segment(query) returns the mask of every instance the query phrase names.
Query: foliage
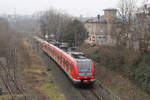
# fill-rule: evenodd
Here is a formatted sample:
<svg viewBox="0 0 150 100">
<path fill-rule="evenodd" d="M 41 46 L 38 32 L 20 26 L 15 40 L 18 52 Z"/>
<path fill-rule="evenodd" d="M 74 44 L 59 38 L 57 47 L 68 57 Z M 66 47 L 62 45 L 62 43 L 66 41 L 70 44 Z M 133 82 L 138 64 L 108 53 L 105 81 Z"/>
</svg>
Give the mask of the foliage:
<svg viewBox="0 0 150 100">
<path fill-rule="evenodd" d="M 150 61 L 149 63 L 150 59 L 150 56 L 148 55 L 144 55 L 143 58 L 139 64 L 140 65 L 136 65 L 138 66 L 133 70 L 132 70 L 131 74 L 131 78 L 135 80 L 136 82 L 142 86 L 143 89 L 144 87 L 144 90 L 149 91 L 150 91 Z"/>
<path fill-rule="evenodd" d="M 85 33 L 87 33 L 85 28 L 84 27 L 84 26 L 81 22 L 77 20 L 72 20 L 74 21 L 71 21 L 67 24 L 62 32 L 63 33 L 61 39 L 62 37 L 63 42 L 67 42 L 71 45 L 70 46 L 73 44 L 75 46 L 80 45 L 86 38 L 87 34 Z"/>
<path fill-rule="evenodd" d="M 44 38 L 46 34 L 47 35 L 51 38 L 51 35 L 54 35 L 54 39 L 56 39 L 57 41 L 64 42 L 68 42 L 71 46 L 72 44 L 74 45 L 78 45 L 82 43 L 85 39 L 86 35 L 87 37 L 86 32 L 87 34 L 85 27 L 84 29 L 84 25 L 79 21 L 75 19 L 76 20 L 72 20 L 75 18 L 70 17 L 68 14 L 64 13 L 61 12 L 54 9 L 49 9 L 51 10 L 48 10 L 44 12 L 43 13 L 40 18 L 40 24 L 42 35 Z"/>
<path fill-rule="evenodd" d="M 55 9 L 51 9 L 53 8 L 50 9 L 46 11 L 44 11 L 41 13 L 40 20 L 40 24 L 41 34 L 44 38 L 46 34 L 47 35 L 50 35 L 48 36 L 53 35 L 54 35 L 56 40 L 58 40 L 56 41 L 60 40 L 60 36 L 62 33 L 63 28 L 64 30 L 64 26 L 66 26 L 71 19 L 71 17 L 67 14 L 59 11 Z"/>
</svg>

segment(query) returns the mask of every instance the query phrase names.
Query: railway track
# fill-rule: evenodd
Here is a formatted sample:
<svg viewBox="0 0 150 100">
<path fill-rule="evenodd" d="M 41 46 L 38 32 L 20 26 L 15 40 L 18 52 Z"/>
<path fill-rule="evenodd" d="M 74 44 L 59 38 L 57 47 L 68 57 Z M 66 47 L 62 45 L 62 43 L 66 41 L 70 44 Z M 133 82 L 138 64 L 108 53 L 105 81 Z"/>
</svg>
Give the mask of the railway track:
<svg viewBox="0 0 150 100">
<path fill-rule="evenodd" d="M 25 90 L 23 88 L 21 84 L 18 80 L 17 75 L 17 45 L 16 47 L 17 41 L 15 40 L 17 40 L 15 36 L 17 35 L 12 36 L 12 37 L 8 45 L 9 48 L 7 52 L 8 52 L 8 56 L 4 58 L 8 58 L 6 60 L 7 64 L 5 65 L 4 65 L 0 63 L 0 80 L 2 83 L 5 89 L 5 92 L 9 94 L 10 94 L 10 95 L 12 99 L 12 100 L 16 100 L 14 99 L 16 98 L 14 94 L 19 94 L 23 95 L 25 99 L 23 100 L 28 100 L 28 99 L 25 94 Z"/>
<path fill-rule="evenodd" d="M 87 86 L 85 87 L 78 87 L 78 89 L 82 96 L 87 100 L 104 100 L 102 96 L 98 93 L 96 88 L 93 87 L 95 86 L 89 86 L 91 87 Z"/>
<path fill-rule="evenodd" d="M 92 89 L 90 90 L 93 95 L 99 100 L 105 100 L 102 98 L 103 97 L 98 94 Z"/>
<path fill-rule="evenodd" d="M 79 90 L 82 96 L 87 100 L 104 100 L 102 99 L 92 91 L 90 90 L 82 91 L 84 90 L 80 91 L 82 90 Z"/>
</svg>

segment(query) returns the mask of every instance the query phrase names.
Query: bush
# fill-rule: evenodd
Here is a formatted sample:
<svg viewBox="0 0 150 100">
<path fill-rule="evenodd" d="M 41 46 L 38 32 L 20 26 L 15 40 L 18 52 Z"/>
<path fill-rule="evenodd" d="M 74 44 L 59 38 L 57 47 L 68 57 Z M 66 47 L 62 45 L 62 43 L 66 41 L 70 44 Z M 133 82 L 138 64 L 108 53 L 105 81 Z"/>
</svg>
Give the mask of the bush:
<svg viewBox="0 0 150 100">
<path fill-rule="evenodd" d="M 131 72 L 131 78 L 137 82 L 137 83 L 141 85 L 143 89 L 149 92 L 150 92 L 150 61 L 149 63 L 150 59 L 150 56 L 148 55 L 144 55 L 142 60 L 138 66 L 137 64 L 137 68 L 134 68 L 136 69 Z"/>
<path fill-rule="evenodd" d="M 146 54 L 143 55 L 139 53 L 129 49 L 122 47 L 117 48 L 117 47 L 104 46 L 98 47 L 94 47 L 94 48 L 84 44 L 80 48 L 81 51 L 85 53 L 85 54 L 96 62 L 109 68 L 112 70 L 123 73 L 125 75 L 135 82 L 135 83 L 140 85 L 145 91 L 150 92 L 150 55 Z M 88 50 L 86 49 L 87 47 L 88 49 Z"/>
</svg>

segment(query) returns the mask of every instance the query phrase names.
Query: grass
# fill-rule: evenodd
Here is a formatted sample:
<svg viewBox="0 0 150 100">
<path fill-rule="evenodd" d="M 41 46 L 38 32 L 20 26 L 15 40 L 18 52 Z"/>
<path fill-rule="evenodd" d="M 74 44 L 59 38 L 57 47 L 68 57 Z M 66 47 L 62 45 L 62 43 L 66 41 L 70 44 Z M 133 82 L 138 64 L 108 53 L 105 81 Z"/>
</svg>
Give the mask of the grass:
<svg viewBox="0 0 150 100">
<path fill-rule="evenodd" d="M 44 95 L 45 93 L 47 97 L 51 100 L 65 100 L 64 95 L 59 92 L 59 88 L 52 83 L 43 83 L 40 88 L 44 93 Z"/>
<path fill-rule="evenodd" d="M 0 100 L 3 100 L 9 99 L 13 98 L 9 95 L 11 94 L 5 94 L 0 96 Z M 12 95 L 16 98 L 20 98 L 25 96 L 21 94 L 20 94 L 14 94 Z"/>
<path fill-rule="evenodd" d="M 23 64 L 24 62 L 24 73 L 27 80 L 27 85 L 33 89 L 39 92 L 41 93 L 39 94 L 43 94 L 46 98 L 46 100 L 66 100 L 66 99 L 63 93 L 60 92 L 59 87 L 58 87 L 53 83 L 51 82 L 53 81 L 51 73 L 47 71 L 45 65 L 40 57 L 40 55 L 32 49 L 32 45 L 29 43 L 27 38 L 23 38 L 22 41 L 22 42 L 24 46 L 24 51 L 26 52 L 23 52 L 28 54 L 24 56 L 26 57 L 25 58 Z"/>
</svg>

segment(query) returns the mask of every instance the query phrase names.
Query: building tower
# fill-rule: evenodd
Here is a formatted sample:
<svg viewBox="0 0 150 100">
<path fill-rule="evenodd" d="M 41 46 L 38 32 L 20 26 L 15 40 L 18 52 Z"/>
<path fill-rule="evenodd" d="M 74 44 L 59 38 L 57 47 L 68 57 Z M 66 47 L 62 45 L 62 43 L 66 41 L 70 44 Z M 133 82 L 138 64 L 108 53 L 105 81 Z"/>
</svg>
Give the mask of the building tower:
<svg viewBox="0 0 150 100">
<path fill-rule="evenodd" d="M 106 27 L 107 31 L 107 41 L 112 43 L 112 35 L 114 31 L 116 24 L 114 23 L 117 17 L 117 9 L 116 9 L 110 8 L 112 9 L 104 9 L 104 19 L 106 20 L 107 26 L 106 24 L 107 29 Z"/>
</svg>

